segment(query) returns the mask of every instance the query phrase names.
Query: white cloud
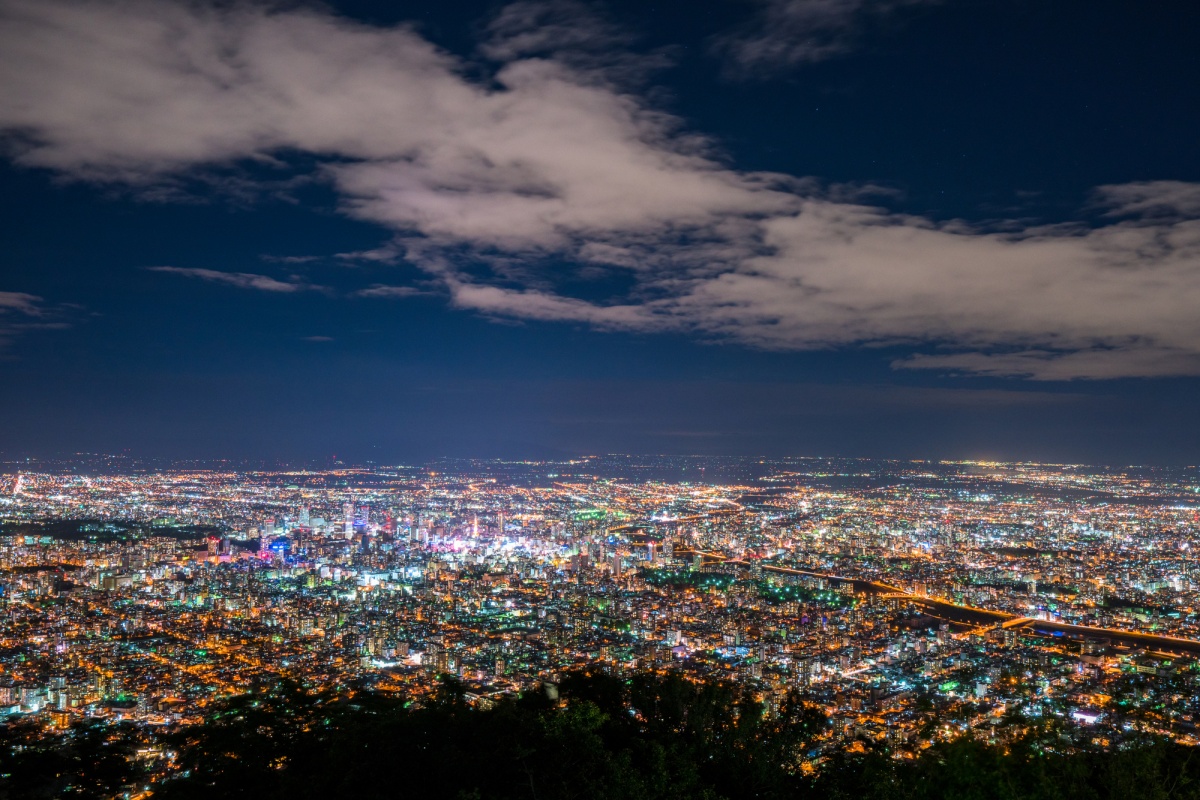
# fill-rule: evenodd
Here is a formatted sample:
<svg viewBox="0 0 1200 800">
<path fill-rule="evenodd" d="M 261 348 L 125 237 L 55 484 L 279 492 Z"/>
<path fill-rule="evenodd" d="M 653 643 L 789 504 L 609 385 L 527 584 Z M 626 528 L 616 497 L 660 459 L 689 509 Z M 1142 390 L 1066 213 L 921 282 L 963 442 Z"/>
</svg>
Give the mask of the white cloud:
<svg viewBox="0 0 1200 800">
<path fill-rule="evenodd" d="M 903 7 L 935 3 L 941 0 L 758 0 L 758 14 L 743 29 L 718 39 L 715 48 L 730 59 L 735 73 L 747 75 L 793 65 L 821 61 L 844 54 L 854 48 L 863 25 L 889 15 Z"/>
<path fill-rule="evenodd" d="M 14 340 L 31 331 L 63 329 L 71 326 L 66 320 L 72 311 L 77 311 L 79 307 L 55 306 L 48 306 L 42 297 L 22 292 L 0 291 L 0 351 L 6 349 Z"/>
<path fill-rule="evenodd" d="M 322 260 L 322 257 L 313 255 L 305 256 L 286 256 L 264 255 L 260 257 L 265 261 L 286 264 L 303 264 L 315 262 Z"/>
<path fill-rule="evenodd" d="M 601 306 L 581 300 L 533 290 L 521 291 L 492 286 L 452 281 L 450 285 L 452 300 L 456 306 L 499 315 L 509 315 L 544 321 L 581 321 L 612 329 L 638 329 L 659 327 L 645 305 L 634 304 Z"/>
<path fill-rule="evenodd" d="M 184 268 L 168 266 L 147 267 L 151 271 L 175 274 L 246 289 L 277 293 L 292 293 L 307 290 L 320 290 L 324 288 L 305 283 L 294 275 L 288 283 L 265 275 L 252 273 L 226 272 L 201 268 Z"/>
<path fill-rule="evenodd" d="M 540 8 L 523 4 L 501 14 L 487 46 L 501 65 L 483 79 L 406 27 L 375 28 L 310 10 L 138 0 L 0 0 L 0 127 L 11 136 L 13 159 L 72 178 L 152 188 L 209 168 L 305 153 L 340 195 L 344 213 L 389 227 L 395 236 L 379 248 L 343 257 L 383 262 L 409 259 L 443 287 L 454 305 L 489 315 L 579 322 L 607 329 L 680 332 L 767 348 L 818 348 L 906 344 L 925 351 L 896 366 L 1051 379 L 1200 374 L 1200 186 L 1170 180 L 1099 188 L 1103 225 L 992 229 L 894 214 L 870 205 L 870 192 L 781 175 L 737 171 L 722 161 L 713 144 L 579 60 L 525 55 L 545 50 L 544 31 L 522 39 L 521 19 L 542 20 Z M 320 287 L 253 274 L 165 267 L 161 270 L 262 291 L 291 292 Z M 621 276 L 628 290 L 602 304 L 568 295 L 564 284 L 600 275 Z M 359 291 L 364 297 L 409 292 L 382 284 Z M 550 15 L 552 26 L 568 25 L 567 17 Z"/>
<path fill-rule="evenodd" d="M 35 317 L 43 315 L 42 298 L 28 293 L 0 291 L 0 315 L 14 313 Z"/>
<path fill-rule="evenodd" d="M 1110 216 L 1142 215 L 1146 216 L 1194 218 L 1200 216 L 1200 184 L 1179 181 L 1159 180 L 1097 187 L 1096 193 L 1100 204 L 1107 208 Z"/>
<path fill-rule="evenodd" d="M 1200 352 L 1200 317 L 1189 312 L 1200 300 L 1200 220 L 1182 219 L 1165 222 L 1126 221 L 1099 228 L 1034 228 L 1012 233 L 980 233 L 960 224 L 939 226 L 922 219 L 892 215 L 874 208 L 811 200 L 798 215 L 770 219 L 763 224 L 770 253 L 749 259 L 714 279 L 699 281 L 673 302 L 678 311 L 702 315 L 701 327 L 772 347 L 932 341 L 986 352 L 994 348 L 1031 347 L 1048 350 L 1040 359 L 1022 361 L 1034 375 L 1063 369 L 1053 351 L 1089 351 L 1095 360 L 1129 362 L 1115 371 L 1143 374 L 1147 352 Z M 1159 365 L 1173 373 L 1184 363 L 1174 356 Z M 1089 366 L 1077 374 L 1090 378 L 1096 370 Z"/>
<path fill-rule="evenodd" d="M 1127 377 L 1152 377 L 1200 373 L 1200 355 L 1193 351 L 1172 349 L 1160 346 L 1142 347 L 1134 345 L 1119 348 L 1115 358 L 1113 348 L 1099 347 L 1069 351 L 1028 350 L 1002 353 L 981 353 L 919 354 L 894 362 L 898 367 L 1006 377 L 1027 377 L 1040 380 L 1104 379 Z"/>
<path fill-rule="evenodd" d="M 376 284 L 369 287 L 355 291 L 353 296 L 369 298 L 393 298 L 410 297 L 425 294 L 422 290 L 411 286 L 400 286 L 380 284 Z"/>
<path fill-rule="evenodd" d="M 603 58 L 609 58 L 614 50 L 621 51 L 631 42 L 628 33 L 599 15 L 593 6 L 574 0 L 557 0 L 549 2 L 537 0 L 518 0 L 503 7 L 487 26 L 487 38 L 479 49 L 487 58 L 504 62 L 531 56 L 544 56 L 567 52 L 595 52 Z"/>
</svg>

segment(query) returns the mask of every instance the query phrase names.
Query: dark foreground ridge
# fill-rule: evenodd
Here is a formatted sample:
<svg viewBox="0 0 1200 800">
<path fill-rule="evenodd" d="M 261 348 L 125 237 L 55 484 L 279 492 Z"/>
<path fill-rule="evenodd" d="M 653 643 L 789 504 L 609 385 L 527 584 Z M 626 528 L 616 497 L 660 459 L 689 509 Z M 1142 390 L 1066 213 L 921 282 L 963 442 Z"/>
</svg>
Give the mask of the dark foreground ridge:
<svg viewBox="0 0 1200 800">
<path fill-rule="evenodd" d="M 676 674 L 639 676 L 623 681 L 599 673 L 575 673 L 546 690 L 482 707 L 450 679 L 427 705 L 415 707 L 367 692 L 337 699 L 311 695 L 289 685 L 234 698 L 205 725 L 148 739 L 136 729 L 78 728 L 66 737 L 16 751 L 1 746 L 0 798 L 107 797 L 305 799 L 418 797 L 532 800 L 716 798 L 899 798 L 951 800 L 1174 798 L 1200 798 L 1200 751 L 1133 732 L 1121 741 L 1089 739 L 1086 731 L 1054 722 L 1000 728 L 993 742 L 962 738 L 933 745 L 916 759 L 895 759 L 885 743 L 851 736 L 829 749 L 833 731 L 822 711 L 794 696 L 771 717 L 751 694 L 726 683 L 695 684 Z M 149 786 L 139 764 L 155 758 L 171 761 L 169 779 Z"/>
</svg>

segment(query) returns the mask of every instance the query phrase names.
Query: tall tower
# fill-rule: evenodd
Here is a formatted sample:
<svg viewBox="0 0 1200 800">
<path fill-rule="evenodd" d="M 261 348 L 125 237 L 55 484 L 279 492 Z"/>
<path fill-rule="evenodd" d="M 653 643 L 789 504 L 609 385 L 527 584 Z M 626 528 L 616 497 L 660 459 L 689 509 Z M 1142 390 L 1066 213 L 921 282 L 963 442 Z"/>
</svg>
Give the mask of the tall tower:
<svg viewBox="0 0 1200 800">
<path fill-rule="evenodd" d="M 353 501 L 347 500 L 344 504 L 343 508 L 344 518 L 344 533 L 348 539 L 353 536 L 354 518 L 355 509 Z"/>
</svg>

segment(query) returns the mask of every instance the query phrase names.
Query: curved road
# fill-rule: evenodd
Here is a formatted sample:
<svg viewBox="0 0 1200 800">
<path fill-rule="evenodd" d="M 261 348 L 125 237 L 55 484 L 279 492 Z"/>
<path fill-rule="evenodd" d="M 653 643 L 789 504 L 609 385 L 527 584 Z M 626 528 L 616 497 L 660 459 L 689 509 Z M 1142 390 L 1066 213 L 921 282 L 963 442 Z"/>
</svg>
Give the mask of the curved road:
<svg viewBox="0 0 1200 800">
<path fill-rule="evenodd" d="M 1200 641 L 1160 635 L 1077 625 L 1018 616 L 1011 613 L 961 605 L 938 599 L 916 596 L 899 587 L 885 583 L 796 569 L 763 563 L 762 570 L 779 574 L 791 574 L 824 579 L 834 582 L 853 584 L 856 592 L 883 594 L 899 594 L 931 616 L 948 621 L 990 627 L 1027 628 L 1041 634 L 1075 640 L 1108 641 L 1114 644 L 1146 649 L 1177 656 L 1185 655 L 1200 658 Z M 683 550 L 678 552 L 698 554 L 709 560 L 748 565 L 746 562 L 709 551 Z"/>
</svg>

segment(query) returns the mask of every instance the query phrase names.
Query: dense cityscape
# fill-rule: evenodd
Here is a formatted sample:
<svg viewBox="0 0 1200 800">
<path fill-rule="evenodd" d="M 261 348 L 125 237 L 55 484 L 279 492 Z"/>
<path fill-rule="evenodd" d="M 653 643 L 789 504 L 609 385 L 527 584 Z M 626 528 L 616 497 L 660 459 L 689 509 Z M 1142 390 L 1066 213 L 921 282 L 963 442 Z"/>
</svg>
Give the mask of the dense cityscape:
<svg viewBox="0 0 1200 800">
<path fill-rule="evenodd" d="M 445 461 L 423 466 L 268 470 L 209 465 L 163 470 L 95 456 L 75 464 L 7 463 L 0 502 L 0 584 L 5 620 L 0 651 L 0 708 L 11 736 L 32 742 L 72 735 L 79 724 L 121 726 L 137 737 L 148 790 L 179 771 L 165 736 L 204 723 L 231 698 L 287 683 L 327 698 L 372 692 L 421 707 L 452 679 L 469 705 L 483 709 L 533 691 L 557 699 L 557 684 L 571 673 L 595 670 L 614 677 L 672 673 L 694 683 L 731 682 L 752 696 L 765 720 L 799 697 L 829 723 L 798 757 L 803 771 L 818 772 L 832 753 L 882 745 L 893 759 L 912 759 L 934 744 L 964 737 L 1003 744 L 1052 719 L 1070 728 L 1079 746 L 1108 747 L 1137 732 L 1200 744 L 1200 574 L 1192 551 L 1200 546 L 1200 473 L 1196 469 L 1098 468 L 1043 464 L 802 459 L 762 460 L 608 456 L 557 462 Z"/>
</svg>

